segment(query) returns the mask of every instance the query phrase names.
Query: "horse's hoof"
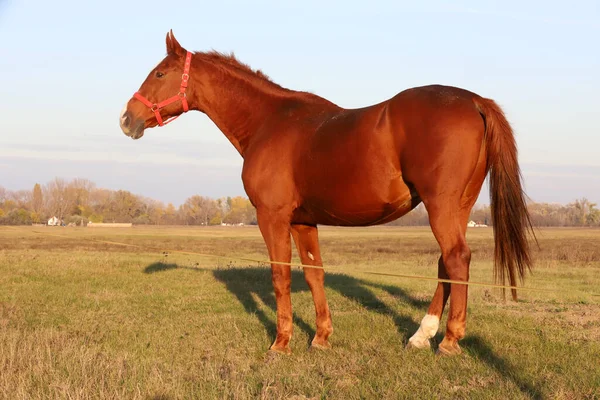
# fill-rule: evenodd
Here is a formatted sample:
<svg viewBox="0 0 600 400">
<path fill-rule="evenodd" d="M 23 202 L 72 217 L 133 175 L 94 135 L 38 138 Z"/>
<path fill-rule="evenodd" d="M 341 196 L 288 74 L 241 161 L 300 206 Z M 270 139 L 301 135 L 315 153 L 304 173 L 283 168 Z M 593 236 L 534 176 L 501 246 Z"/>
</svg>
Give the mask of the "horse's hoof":
<svg viewBox="0 0 600 400">
<path fill-rule="evenodd" d="M 282 357 L 287 356 L 291 354 L 291 350 L 289 349 L 282 351 L 273 349 L 269 349 L 266 354 L 265 357 L 265 363 L 269 363 L 281 358 Z"/>
<path fill-rule="evenodd" d="M 411 341 L 409 340 L 404 348 L 408 350 L 413 349 L 430 349 L 431 347 L 430 341 L 428 340 L 417 342 L 419 341 Z"/>
<path fill-rule="evenodd" d="M 268 353 L 271 353 L 281 355 L 290 355 L 292 352 L 290 348 L 286 346 L 287 347 L 281 348 L 277 348 L 271 347 L 268 351 Z"/>
<path fill-rule="evenodd" d="M 456 356 L 462 354 L 462 350 L 458 344 L 457 342 L 453 345 L 448 346 L 441 343 L 436 352 L 436 355 L 441 356 Z"/>
<path fill-rule="evenodd" d="M 327 341 L 323 343 L 317 343 L 313 341 L 311 344 L 310 348 L 309 346 L 309 351 L 319 351 L 328 350 L 332 348 L 331 344 Z"/>
</svg>

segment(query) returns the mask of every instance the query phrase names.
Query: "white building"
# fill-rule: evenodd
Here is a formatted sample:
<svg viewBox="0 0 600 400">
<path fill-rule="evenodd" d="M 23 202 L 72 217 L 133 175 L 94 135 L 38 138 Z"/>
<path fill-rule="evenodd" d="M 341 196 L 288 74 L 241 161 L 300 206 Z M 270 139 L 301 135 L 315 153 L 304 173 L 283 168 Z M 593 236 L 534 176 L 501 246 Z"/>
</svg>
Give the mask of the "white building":
<svg viewBox="0 0 600 400">
<path fill-rule="evenodd" d="M 471 221 L 468 222 L 467 227 L 486 227 L 489 225 L 483 224 L 476 223 L 476 222 L 471 220 Z"/>
<path fill-rule="evenodd" d="M 47 223 L 48 226 L 60 226 L 62 225 L 62 221 L 58 218 L 55 216 L 51 218 L 50 218 Z"/>
</svg>

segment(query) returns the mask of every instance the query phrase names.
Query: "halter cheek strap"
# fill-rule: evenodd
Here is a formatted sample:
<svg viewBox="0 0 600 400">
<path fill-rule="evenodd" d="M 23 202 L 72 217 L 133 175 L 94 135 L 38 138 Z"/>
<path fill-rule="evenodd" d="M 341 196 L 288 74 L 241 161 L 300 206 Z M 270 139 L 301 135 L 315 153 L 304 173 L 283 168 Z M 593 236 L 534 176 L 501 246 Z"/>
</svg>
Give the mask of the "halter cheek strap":
<svg viewBox="0 0 600 400">
<path fill-rule="evenodd" d="M 183 112 L 187 112 L 189 108 L 186 96 L 186 90 L 188 85 L 192 54 L 188 51 L 186 56 L 180 89 L 177 94 L 159 103 L 154 103 L 149 100 L 138 92 L 137 92 L 132 96 L 148 107 L 154 113 L 159 126 L 164 126 L 179 117 L 179 116 L 172 117 L 165 121 L 163 121 L 160 111 L 163 108 L 175 102 L 180 101 L 182 102 Z"/>
</svg>

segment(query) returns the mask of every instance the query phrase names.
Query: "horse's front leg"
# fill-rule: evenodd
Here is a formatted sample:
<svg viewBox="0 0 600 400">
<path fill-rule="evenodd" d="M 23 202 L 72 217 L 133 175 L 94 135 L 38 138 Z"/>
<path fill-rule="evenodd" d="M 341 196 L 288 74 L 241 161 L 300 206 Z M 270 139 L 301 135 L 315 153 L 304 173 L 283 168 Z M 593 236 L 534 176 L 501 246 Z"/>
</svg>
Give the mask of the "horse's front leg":
<svg viewBox="0 0 600 400">
<path fill-rule="evenodd" d="M 331 347 L 328 340 L 333 331 L 331 316 L 325 295 L 324 282 L 324 277 L 325 273 L 323 269 L 309 268 L 304 268 L 305 279 L 309 286 L 312 293 L 316 314 L 316 333 L 311 345 L 313 348 L 326 349 Z M 317 266 L 323 266 L 319 246 L 317 226 L 307 225 L 292 225 L 292 236 L 296 244 L 299 255 L 303 264 Z"/>
<path fill-rule="evenodd" d="M 290 265 L 286 265 L 271 263 L 272 275 L 272 281 L 276 298 L 277 308 L 277 337 L 269 350 L 276 352 L 288 354 L 292 352 L 289 346 L 293 329 L 291 299 L 291 269 Z M 257 209 L 257 219 L 260 230 L 268 249 L 269 256 L 271 261 L 277 261 L 289 263 L 291 258 L 290 220 L 289 216 L 280 212 L 273 212 Z"/>
</svg>

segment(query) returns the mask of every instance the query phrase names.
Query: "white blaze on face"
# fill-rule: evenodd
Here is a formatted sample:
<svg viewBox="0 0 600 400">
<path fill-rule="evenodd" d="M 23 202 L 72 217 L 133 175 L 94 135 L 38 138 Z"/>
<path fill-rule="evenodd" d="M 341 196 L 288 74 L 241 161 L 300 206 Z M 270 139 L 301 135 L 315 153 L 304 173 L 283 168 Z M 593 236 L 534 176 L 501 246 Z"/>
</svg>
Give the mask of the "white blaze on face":
<svg viewBox="0 0 600 400">
<path fill-rule="evenodd" d="M 125 118 L 124 116 L 127 110 L 127 103 L 123 108 L 120 114 L 120 125 L 123 130 L 127 129 L 123 127 L 124 120 Z"/>
<path fill-rule="evenodd" d="M 435 336 L 438 330 L 439 326 L 439 318 L 434 315 L 427 314 L 422 320 L 419 328 L 415 334 L 409 339 L 409 344 L 417 348 L 426 348 L 430 347 L 429 339 Z"/>
</svg>

